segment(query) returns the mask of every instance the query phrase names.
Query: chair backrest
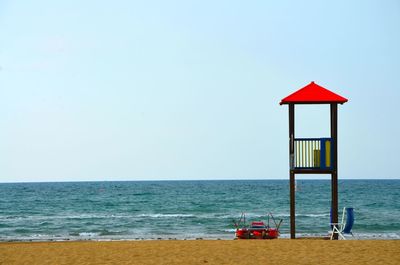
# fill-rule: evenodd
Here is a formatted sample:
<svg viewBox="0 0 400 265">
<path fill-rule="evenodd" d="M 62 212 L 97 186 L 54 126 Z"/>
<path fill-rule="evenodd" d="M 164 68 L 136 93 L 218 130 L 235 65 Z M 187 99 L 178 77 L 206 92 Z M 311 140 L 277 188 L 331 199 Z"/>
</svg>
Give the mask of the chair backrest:
<svg viewBox="0 0 400 265">
<path fill-rule="evenodd" d="M 344 219 L 346 206 L 345 208 L 344 206 L 343 210 L 341 222 L 339 223 L 337 223 L 343 227 L 344 225 Z M 330 222 L 331 224 L 334 223 L 333 220 L 332 207 L 330 210 Z M 333 227 L 332 225 L 331 227 Z"/>
<path fill-rule="evenodd" d="M 346 222 L 344 228 L 342 232 L 346 234 L 350 234 L 351 232 L 351 230 L 354 224 L 354 212 L 353 208 L 346 208 Z"/>
</svg>

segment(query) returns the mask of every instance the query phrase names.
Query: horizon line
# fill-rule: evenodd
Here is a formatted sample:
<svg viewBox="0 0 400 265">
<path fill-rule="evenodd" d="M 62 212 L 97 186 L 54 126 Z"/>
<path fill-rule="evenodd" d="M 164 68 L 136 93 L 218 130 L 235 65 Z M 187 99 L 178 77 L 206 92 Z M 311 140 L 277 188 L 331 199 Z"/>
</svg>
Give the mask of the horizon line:
<svg viewBox="0 0 400 265">
<path fill-rule="evenodd" d="M 0 184 L 22 184 L 27 183 L 25 184 L 32 183 L 69 183 L 104 182 L 157 182 L 190 181 L 258 181 L 279 180 L 288 181 L 290 178 L 285 179 L 281 178 L 276 178 L 272 179 L 157 179 L 151 180 L 153 179 L 145 180 L 141 179 L 135 180 L 70 180 L 48 181 L 20 181 L 0 182 Z M 400 180 L 400 178 L 340 178 L 339 180 Z M 331 180 L 326 178 L 308 178 L 306 179 L 298 179 L 301 180 Z"/>
</svg>

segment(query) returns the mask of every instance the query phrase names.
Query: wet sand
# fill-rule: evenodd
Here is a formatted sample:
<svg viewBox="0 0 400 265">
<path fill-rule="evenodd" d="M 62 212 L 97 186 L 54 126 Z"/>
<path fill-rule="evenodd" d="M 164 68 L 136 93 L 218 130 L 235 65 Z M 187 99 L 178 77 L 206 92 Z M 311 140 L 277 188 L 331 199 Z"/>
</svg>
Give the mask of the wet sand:
<svg viewBox="0 0 400 265">
<path fill-rule="evenodd" d="M 0 243 L 0 265 L 17 264 L 80 264 L 84 265 L 89 264 L 320 264 L 400 264 L 400 240 L 356 240 L 340 241 L 318 240 L 297 240 L 280 239 L 276 240 L 165 240 L 143 241 L 119 241 L 107 242 L 89 241 L 67 242 L 6 242 Z"/>
</svg>

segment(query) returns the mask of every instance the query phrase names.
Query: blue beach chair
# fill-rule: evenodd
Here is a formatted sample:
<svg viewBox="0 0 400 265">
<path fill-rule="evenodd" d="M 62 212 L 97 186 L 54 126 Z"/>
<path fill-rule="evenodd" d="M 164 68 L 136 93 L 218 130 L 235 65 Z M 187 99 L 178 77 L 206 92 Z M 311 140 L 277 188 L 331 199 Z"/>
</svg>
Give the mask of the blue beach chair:
<svg viewBox="0 0 400 265">
<path fill-rule="evenodd" d="M 332 240 L 334 236 L 334 234 L 338 234 L 341 238 L 345 240 L 346 239 L 344 235 L 347 234 L 354 236 L 352 232 L 352 228 L 354 224 L 354 212 L 353 208 L 348 208 L 344 207 L 343 210 L 341 223 L 332 223 L 332 220 L 330 224 L 332 228 L 330 239 Z M 332 214 L 331 217 L 332 219 Z M 345 219 L 346 216 L 346 221 Z"/>
</svg>

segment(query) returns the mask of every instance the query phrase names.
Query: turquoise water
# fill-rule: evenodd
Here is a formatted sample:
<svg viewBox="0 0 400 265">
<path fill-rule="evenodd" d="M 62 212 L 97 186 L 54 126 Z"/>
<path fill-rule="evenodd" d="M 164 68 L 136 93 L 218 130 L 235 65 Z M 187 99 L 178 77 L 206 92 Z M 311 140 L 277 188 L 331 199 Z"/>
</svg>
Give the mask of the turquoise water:
<svg viewBox="0 0 400 265">
<path fill-rule="evenodd" d="M 184 239 L 206 238 L 213 239 L 219 238 L 226 239 L 234 239 L 234 228 L 232 220 L 239 219 L 241 212 L 245 212 L 248 219 L 255 220 L 266 219 L 267 212 L 272 212 L 277 219 L 283 219 L 281 230 L 283 237 L 289 237 L 289 188 L 287 180 L 229 180 L 225 181 L 188 181 L 96 182 L 44 183 L 30 183 L 0 184 L 0 240 L 81 240 L 92 239 L 96 240 L 119 239 L 167 239 L 171 238 Z M 400 239 L 400 180 L 339 180 L 339 207 L 354 207 L 356 221 L 353 230 L 357 238 Z M 297 231 L 299 235 L 313 236 L 326 235 L 329 229 L 330 193 L 330 180 L 298 180 L 296 196 Z"/>
</svg>

